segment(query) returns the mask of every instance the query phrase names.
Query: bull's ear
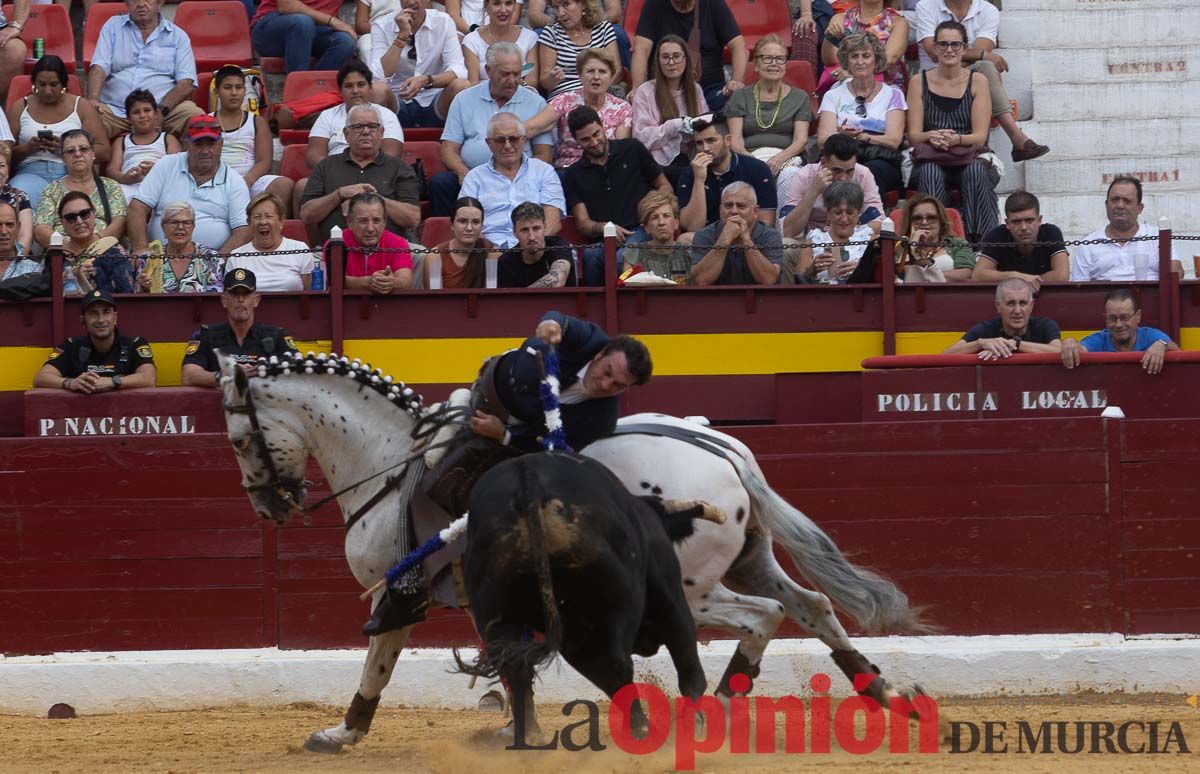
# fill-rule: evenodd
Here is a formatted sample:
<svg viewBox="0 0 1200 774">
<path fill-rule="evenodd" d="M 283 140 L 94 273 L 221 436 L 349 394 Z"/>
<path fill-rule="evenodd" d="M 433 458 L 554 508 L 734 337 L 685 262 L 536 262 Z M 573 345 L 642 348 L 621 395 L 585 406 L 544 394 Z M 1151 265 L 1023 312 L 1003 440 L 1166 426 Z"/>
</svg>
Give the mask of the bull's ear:
<svg viewBox="0 0 1200 774">
<path fill-rule="evenodd" d="M 232 394 L 228 397 L 240 399 L 244 397 L 248 388 L 248 380 L 244 371 L 238 364 L 235 358 L 227 355 L 218 350 L 217 355 L 222 381 L 228 394 L 232 385 Z"/>
</svg>

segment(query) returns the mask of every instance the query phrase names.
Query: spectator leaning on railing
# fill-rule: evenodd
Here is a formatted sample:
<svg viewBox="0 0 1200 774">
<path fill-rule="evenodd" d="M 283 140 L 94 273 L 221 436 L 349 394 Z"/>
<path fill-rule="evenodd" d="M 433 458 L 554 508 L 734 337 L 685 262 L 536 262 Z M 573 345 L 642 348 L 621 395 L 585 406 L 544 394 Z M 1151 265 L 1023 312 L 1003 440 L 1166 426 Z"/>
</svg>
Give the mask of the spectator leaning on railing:
<svg viewBox="0 0 1200 774">
<path fill-rule="evenodd" d="M 189 120 L 203 111 L 191 101 L 197 78 L 195 60 L 188 34 L 160 15 L 163 0 L 126 0 L 129 14 L 113 16 L 102 26 L 88 75 L 87 93 L 89 101 L 98 112 L 110 137 L 130 131 L 124 108 L 125 97 L 136 88 L 147 89 L 153 93 L 164 116 L 164 127 L 173 134 L 181 135 Z"/>
<path fill-rule="evenodd" d="M 945 350 L 945 354 L 977 354 L 980 360 L 1002 359 L 1019 352 L 1061 352 L 1062 344 L 1059 326 L 1052 319 L 1033 316 L 1034 300 L 1032 286 L 1023 279 L 1012 278 L 1001 281 L 996 287 L 995 304 L 999 316 L 975 325 L 959 340 Z"/>
<path fill-rule="evenodd" d="M 1065 282 L 1069 280 L 1070 259 L 1063 240 L 1062 232 L 1056 225 L 1043 223 L 1038 198 L 1027 191 L 1016 191 L 1008 196 L 1005 203 L 1005 223 L 984 235 L 973 275 L 974 281 L 993 282 L 1012 277 L 1023 279 L 1028 282 L 1037 290 L 1043 282 Z"/>
<path fill-rule="evenodd" d="M 210 325 L 202 325 L 192 336 L 187 345 L 182 363 L 181 382 L 184 386 L 203 387 L 220 387 L 220 366 L 216 350 L 235 358 L 243 370 L 251 373 L 258 358 L 281 355 L 297 350 L 293 341 L 283 328 L 256 322 L 255 311 L 261 300 L 255 275 L 250 269 L 238 268 L 226 273 L 223 279 L 224 290 L 221 295 L 221 301 L 226 313 L 226 322 Z"/>
<path fill-rule="evenodd" d="M 60 389 L 85 394 L 96 394 L 117 390 L 156 386 L 156 372 L 151 347 L 145 338 L 121 336 L 117 324 L 117 308 L 110 294 L 96 288 L 86 295 L 81 304 L 81 321 L 86 331 L 85 335 L 72 337 L 56 347 L 50 357 L 35 376 L 33 387 L 38 388 Z"/>
<path fill-rule="evenodd" d="M 1071 259 L 1071 281 L 1157 281 L 1159 277 L 1159 248 L 1157 227 L 1139 223 L 1139 217 L 1144 210 L 1142 185 L 1135 177 L 1119 176 L 1109 184 L 1105 203 L 1108 225 L 1085 236 L 1085 241 L 1108 240 L 1100 243 L 1079 245 Z M 1172 245 L 1172 270 L 1186 277 L 1185 266 L 1178 258 Z M 1129 241 L 1143 237 L 1143 241 Z"/>
<path fill-rule="evenodd" d="M 1105 329 L 1089 335 L 1079 342 L 1069 337 L 1062 342 L 1062 361 L 1068 369 L 1080 366 L 1080 352 L 1145 352 L 1140 364 L 1147 373 L 1156 374 L 1162 370 L 1167 352 L 1181 349 L 1166 333 L 1153 327 L 1141 325 L 1141 307 L 1136 295 L 1126 288 L 1117 288 L 1107 294 L 1104 306 Z"/>
<path fill-rule="evenodd" d="M 64 294 L 87 293 L 94 289 L 99 289 L 106 293 L 134 293 L 133 267 L 125 250 L 114 236 L 102 236 L 98 233 L 95 206 L 85 193 L 69 190 L 58 203 L 57 215 L 61 221 L 65 238 L 62 248 L 68 261 L 64 268 Z"/>
<path fill-rule="evenodd" d="M 679 225 L 680 208 L 677 197 L 671 193 L 654 190 L 644 196 L 639 203 L 638 208 L 641 227 L 627 242 L 619 254 L 623 262 L 623 270 L 627 271 L 639 266 L 645 270 L 680 284 L 690 284 L 692 261 L 690 246 L 679 243 L 676 236 Z"/>
<path fill-rule="evenodd" d="M 747 182 L 736 181 L 727 185 L 721 193 L 720 218 L 710 225 L 696 232 L 692 242 L 693 267 L 691 274 L 692 282 L 697 285 L 770 285 L 780 283 L 785 276 L 782 239 L 778 231 L 762 223 L 758 218 L 755 188 Z"/>
</svg>

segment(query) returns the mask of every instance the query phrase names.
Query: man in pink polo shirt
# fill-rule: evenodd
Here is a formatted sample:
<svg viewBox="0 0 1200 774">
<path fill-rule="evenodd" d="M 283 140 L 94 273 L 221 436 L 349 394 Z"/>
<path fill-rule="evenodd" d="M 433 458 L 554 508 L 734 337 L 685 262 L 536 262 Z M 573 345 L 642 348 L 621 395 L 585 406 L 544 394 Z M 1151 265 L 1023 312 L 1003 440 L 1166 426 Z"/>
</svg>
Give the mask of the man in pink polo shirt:
<svg viewBox="0 0 1200 774">
<path fill-rule="evenodd" d="M 859 222 L 863 224 L 883 217 L 883 204 L 878 187 L 869 168 L 857 162 L 858 143 L 847 135 L 838 133 L 827 138 L 822 148 L 820 163 L 806 165 L 791 179 L 790 190 L 784 192 L 781 199 L 782 231 L 784 237 L 801 237 L 814 228 L 825 228 L 828 224 L 828 217 L 822 202 L 822 192 L 833 182 L 854 181 L 862 188 L 864 195 L 864 209 Z"/>
<path fill-rule="evenodd" d="M 376 293 L 387 294 L 396 290 L 412 288 L 413 279 L 413 263 L 407 240 L 386 230 L 386 216 L 384 200 L 378 193 L 362 192 L 349 199 L 347 219 L 349 228 L 343 236 L 347 250 L 346 255 L 345 286 L 347 290 L 368 290 Z"/>
</svg>

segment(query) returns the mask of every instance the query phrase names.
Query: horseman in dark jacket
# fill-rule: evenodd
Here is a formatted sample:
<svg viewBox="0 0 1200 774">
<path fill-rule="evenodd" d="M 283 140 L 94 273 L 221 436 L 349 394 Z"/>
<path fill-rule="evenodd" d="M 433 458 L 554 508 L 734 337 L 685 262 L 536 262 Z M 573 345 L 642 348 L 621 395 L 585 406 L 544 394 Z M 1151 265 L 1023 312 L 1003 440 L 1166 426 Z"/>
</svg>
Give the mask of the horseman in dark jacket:
<svg viewBox="0 0 1200 774">
<path fill-rule="evenodd" d="M 463 515 L 472 486 L 482 474 L 501 461 L 528 452 L 539 451 L 547 430 L 541 388 L 547 353 L 554 346 L 558 361 L 560 415 L 567 444 L 575 451 L 614 431 L 619 414 L 621 394 L 633 385 L 643 385 L 651 378 L 652 364 L 648 349 L 639 341 L 624 334 L 610 339 L 599 326 L 551 310 L 543 316 L 532 335 L 517 348 L 486 360 L 472 389 L 471 433 L 463 433 L 436 468 L 428 472 L 423 483 L 427 496 L 454 518 Z M 362 633 L 373 636 L 423 620 L 427 596 L 388 589 Z"/>
</svg>

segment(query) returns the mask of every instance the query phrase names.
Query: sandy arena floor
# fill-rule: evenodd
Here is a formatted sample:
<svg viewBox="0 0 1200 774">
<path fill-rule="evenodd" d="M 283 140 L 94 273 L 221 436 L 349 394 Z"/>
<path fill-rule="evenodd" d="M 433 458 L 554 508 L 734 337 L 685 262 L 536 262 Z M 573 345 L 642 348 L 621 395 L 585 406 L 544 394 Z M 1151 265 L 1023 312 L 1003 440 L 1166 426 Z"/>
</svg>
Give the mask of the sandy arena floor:
<svg viewBox="0 0 1200 774">
<path fill-rule="evenodd" d="M 630 756 L 610 745 L 604 752 L 507 752 L 490 748 L 476 740 L 501 725 L 500 716 L 473 711 L 420 710 L 381 708 L 366 742 L 335 757 L 306 753 L 300 746 L 311 731 L 333 725 L 344 709 L 314 705 L 294 705 L 276 709 L 238 707 L 200 711 L 88 716 L 83 706 L 79 718 L 69 720 L 0 716 L 0 731 L 6 741 L 0 759 L 0 772 L 278 772 L 433 772 L 450 774 L 556 772 L 583 774 L 618 772 L 665 772 L 673 769 L 673 740 L 653 756 Z M 1056 698 L 942 701 L 942 713 L 962 722 L 1007 721 L 1008 754 L 949 754 L 946 747 L 934 755 L 876 753 L 868 756 L 855 756 L 835 747 L 831 754 L 730 755 L 726 745 L 724 752 L 698 756 L 696 771 L 775 773 L 820 767 L 821 772 L 889 770 L 915 772 L 1020 770 L 1024 773 L 1065 771 L 1200 772 L 1200 711 L 1188 705 L 1183 695 L 1105 695 Z M 1172 721 L 1178 722 L 1190 753 L 1180 755 L 1175 745 L 1170 754 L 1015 754 L 1017 720 L 1039 723 L 1046 721 L 1159 721 L 1160 746 Z M 539 714 L 548 732 L 566 725 L 557 707 L 543 707 Z M 1131 740 L 1144 742 L 1148 733 L 1136 732 Z"/>
</svg>

